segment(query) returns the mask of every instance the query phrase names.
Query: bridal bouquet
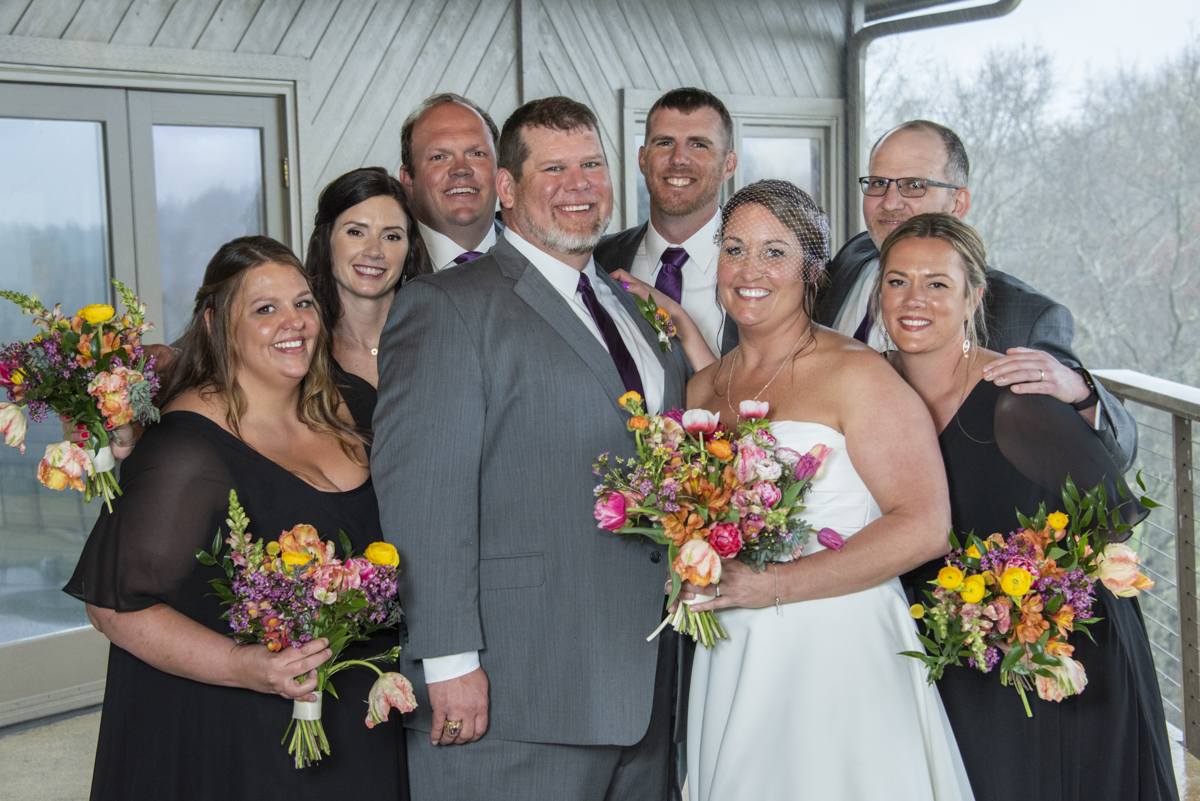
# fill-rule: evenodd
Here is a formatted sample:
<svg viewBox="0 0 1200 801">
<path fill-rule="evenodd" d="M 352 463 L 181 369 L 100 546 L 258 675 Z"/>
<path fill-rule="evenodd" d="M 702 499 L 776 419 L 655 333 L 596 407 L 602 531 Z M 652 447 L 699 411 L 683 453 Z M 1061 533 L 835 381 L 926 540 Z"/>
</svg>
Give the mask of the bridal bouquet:
<svg viewBox="0 0 1200 801">
<path fill-rule="evenodd" d="M 1043 504 L 1033 521 L 1018 514 L 1021 529 L 1005 536 L 996 532 L 984 540 L 970 533 L 965 548 L 951 532 L 952 550 L 926 596 L 928 603 L 912 606 L 913 617 L 923 620 L 927 636 L 918 635 L 928 652 L 903 652 L 926 663 L 930 684 L 941 678 L 947 665 L 958 665 L 964 656 L 970 666 L 986 673 L 998 666 L 1002 685 L 1015 685 L 1029 717 L 1033 716 L 1025 693 L 1033 683 L 1040 698 L 1058 702 L 1085 689 L 1087 682 L 1085 667 L 1072 657 L 1075 648 L 1066 641 L 1077 628 L 1091 637 L 1086 627 L 1099 619 L 1091 616 L 1095 581 L 1099 580 L 1116 595 L 1129 597 L 1154 584 L 1139 571 L 1137 554 L 1128 546 L 1120 543 L 1098 544 L 1101 527 L 1118 534 L 1128 529 L 1115 509 L 1110 512 L 1102 485 L 1081 497 L 1069 477 L 1062 495 L 1068 512 L 1047 513 Z M 1144 497 L 1143 505 L 1156 505 Z"/>
<path fill-rule="evenodd" d="M 637 457 L 623 459 L 600 454 L 593 469 L 603 482 L 596 489 L 595 515 L 599 528 L 630 535 L 644 535 L 669 547 L 670 593 L 667 606 L 675 605 L 683 579 L 701 587 L 720 582 L 723 558 L 738 558 L 758 573 L 768 562 L 795 559 L 808 540 L 813 528 L 798 517 L 805 491 L 820 474 L 832 449 L 819 444 L 807 455 L 779 445 L 770 431 L 766 403 L 742 402 L 740 409 L 742 420 L 734 431 L 719 422 L 719 416 L 702 409 L 645 415 L 640 394 L 628 391 L 618 402 L 631 415 L 628 426 L 637 439 Z M 706 647 L 727 636 L 713 612 L 693 613 L 686 602 L 680 604 L 647 639 L 653 639 L 668 623 Z M 843 539 L 831 529 L 821 529 L 818 540 L 827 547 L 841 549 Z"/>
<path fill-rule="evenodd" d="M 254 540 L 246 533 L 249 522 L 232 489 L 230 493 L 228 550 L 218 562 L 222 536 L 218 532 L 211 554 L 198 548 L 196 556 L 206 566 L 221 564 L 227 577 L 210 580 L 222 602 L 230 607 L 224 615 L 240 642 L 264 644 L 272 651 L 301 646 L 314 639 L 327 638 L 332 656 L 318 668 L 317 701 L 295 701 L 292 720 L 283 738 L 298 768 L 307 767 L 331 752 L 321 721 L 321 697 L 325 691 L 338 698 L 330 678 L 337 673 L 352 666 L 367 666 L 379 675 L 368 696 L 367 728 L 386 721 L 391 707 L 405 713 L 417 708 L 411 684 L 402 674 L 380 670 L 373 662 L 395 662 L 401 647 L 363 660 L 338 660 L 346 644 L 367 640 L 372 633 L 398 623 L 400 610 L 396 595 L 399 557 L 394 547 L 382 541 L 370 544 L 362 557 L 355 557 L 345 534 L 340 533 L 345 558 L 338 560 L 333 542 L 321 540 L 313 526 L 297 525 L 274 541 Z"/>
<path fill-rule="evenodd" d="M 24 451 L 24 438 L 29 421 L 40 422 L 51 412 L 67 416 L 88 429 L 87 448 L 65 441 L 48 445 L 36 473 L 42 484 L 57 491 L 70 486 L 85 493 L 86 502 L 99 495 L 111 509 L 111 499 L 122 493 L 112 472 L 115 464 L 107 433 L 114 427 L 136 421 L 147 423 L 158 421 L 158 412 L 151 402 L 159 381 L 153 370 L 154 360 L 145 356 L 139 340 L 154 324 L 144 321 L 145 305 L 122 283 L 114 280 L 127 312 L 118 317 L 112 305 L 100 304 L 87 305 L 72 317 L 63 316 L 60 303 L 50 312 L 35 299 L 12 291 L 0 291 L 0 295 L 18 305 L 43 331 L 29 341 L 12 344 L 0 349 L 0 385 L 7 389 L 8 402 L 0 402 L 0 428 L 8 445 Z"/>
</svg>

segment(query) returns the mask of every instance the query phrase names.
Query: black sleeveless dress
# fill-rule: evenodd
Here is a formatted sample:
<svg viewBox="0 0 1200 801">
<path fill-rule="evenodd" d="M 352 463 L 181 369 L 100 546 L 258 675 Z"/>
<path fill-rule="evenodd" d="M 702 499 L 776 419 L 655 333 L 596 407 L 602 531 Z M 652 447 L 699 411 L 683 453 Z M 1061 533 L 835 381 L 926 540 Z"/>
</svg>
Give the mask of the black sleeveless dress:
<svg viewBox="0 0 1200 801">
<path fill-rule="evenodd" d="M 1136 598 L 1117 598 L 1098 581 L 1093 614 L 1104 619 L 1090 627 L 1095 643 L 1077 631 L 1069 639 L 1088 676 L 1085 691 L 1054 704 L 1027 693 L 1033 717 L 1028 719 L 1015 687 L 1001 685 L 997 671 L 986 674 L 968 666 L 948 667 L 938 686 L 977 801 L 1152 801 L 1178 798 L 1161 698 L 1143 617 Z M 1018 528 L 1015 509 L 1032 518 L 1044 501 L 1048 512 L 1063 511 L 1061 488 L 1068 475 L 1083 492 L 1104 481 L 1109 499 L 1119 499 L 1120 472 L 1098 439 L 1074 409 L 1046 395 L 1018 395 L 981 380 L 939 437 L 949 483 L 954 531 L 982 536 Z M 909 596 L 927 588 L 945 562 L 939 558 L 901 577 Z M 1121 508 L 1126 523 L 1137 523 L 1146 511 L 1131 500 Z"/>
<path fill-rule="evenodd" d="M 210 799 L 325 798 L 408 798 L 404 737 L 399 714 L 393 710 L 388 723 L 366 729 L 367 697 L 376 675 L 367 668 L 348 669 L 333 679 L 339 698 L 324 697 L 323 722 L 333 752 L 311 768 L 296 769 L 281 740 L 291 718 L 292 702 L 279 696 L 201 683 L 158 670 L 112 644 L 91 795 L 93 801 L 127 799 Z M 337 542 L 339 529 L 346 532 L 357 553 L 382 537 L 372 481 L 344 493 L 317 490 L 201 415 L 178 410 L 164 415 L 161 424 L 149 429 L 121 470 L 122 496 L 113 502 L 113 512 L 102 511 L 65 592 L 83 601 L 122 612 L 141 610 L 162 603 L 226 636 L 231 630 L 207 580 L 225 575 L 219 566 L 203 567 L 194 556 L 196 548 L 211 549 L 218 528 L 225 532 L 229 490 L 234 488 L 249 517 L 251 535 L 272 539 L 301 522 L 315 526 L 320 534 Z M 374 655 L 397 645 L 397 632 L 389 629 L 343 652 L 348 659 Z"/>
</svg>

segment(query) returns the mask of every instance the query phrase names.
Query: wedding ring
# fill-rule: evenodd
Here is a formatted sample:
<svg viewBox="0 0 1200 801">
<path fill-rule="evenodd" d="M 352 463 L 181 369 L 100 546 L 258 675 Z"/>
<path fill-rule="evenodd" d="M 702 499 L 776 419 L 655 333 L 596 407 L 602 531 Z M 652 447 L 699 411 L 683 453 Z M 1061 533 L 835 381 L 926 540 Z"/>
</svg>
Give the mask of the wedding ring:
<svg viewBox="0 0 1200 801">
<path fill-rule="evenodd" d="M 453 737 L 457 737 L 460 733 L 462 729 L 462 721 L 445 720 L 443 727 L 443 732 Z"/>
<path fill-rule="evenodd" d="M 1039 370 L 1039 382 L 1045 381 L 1044 380 L 1044 370 Z"/>
<path fill-rule="evenodd" d="M 719 598 L 721 597 L 721 591 L 719 586 L 717 586 L 716 589 L 716 597 Z"/>
</svg>

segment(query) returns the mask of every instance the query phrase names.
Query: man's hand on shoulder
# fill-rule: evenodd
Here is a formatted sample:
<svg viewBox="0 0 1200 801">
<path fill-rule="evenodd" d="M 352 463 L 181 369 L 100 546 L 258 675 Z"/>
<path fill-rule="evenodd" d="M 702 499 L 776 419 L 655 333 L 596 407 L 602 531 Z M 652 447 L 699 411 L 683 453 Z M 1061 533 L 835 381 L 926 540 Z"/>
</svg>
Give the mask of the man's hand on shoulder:
<svg viewBox="0 0 1200 801">
<path fill-rule="evenodd" d="M 1091 389 L 1079 373 L 1063 364 L 1047 352 L 1020 347 L 1007 349 L 1006 355 L 984 366 L 984 378 L 1000 386 L 1010 386 L 1013 392 L 1019 394 L 1047 394 L 1067 404 L 1079 403 L 1090 396 Z M 1094 405 L 1079 412 L 1090 423 L 1094 423 L 1096 410 Z"/>
<path fill-rule="evenodd" d="M 481 667 L 460 677 L 427 685 L 433 717 L 430 738 L 433 745 L 464 744 L 478 740 L 487 730 L 489 703 L 488 695 L 489 685 L 487 676 Z M 461 721 L 461 730 L 453 737 L 445 728 L 446 721 Z"/>
</svg>

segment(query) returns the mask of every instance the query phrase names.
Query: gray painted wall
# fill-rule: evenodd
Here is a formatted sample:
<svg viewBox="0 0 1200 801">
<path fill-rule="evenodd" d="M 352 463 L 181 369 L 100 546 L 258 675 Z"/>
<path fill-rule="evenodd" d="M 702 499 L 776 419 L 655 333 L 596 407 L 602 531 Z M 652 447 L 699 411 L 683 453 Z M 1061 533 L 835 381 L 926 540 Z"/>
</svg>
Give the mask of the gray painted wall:
<svg viewBox="0 0 1200 801">
<path fill-rule="evenodd" d="M 419 100 L 437 91 L 460 91 L 486 107 L 499 124 L 522 100 L 561 92 L 587 103 L 597 112 L 618 186 L 622 172 L 620 88 L 662 91 L 681 85 L 697 85 L 717 93 L 771 97 L 840 98 L 847 0 L 377 0 L 0 0 L 0 45 L 20 37 L 106 45 L 127 57 L 143 52 L 139 62 L 146 71 L 172 74 L 174 64 L 189 63 L 188 75 L 200 74 L 216 54 L 233 54 L 229 75 L 276 78 L 263 56 L 307 63 L 307 80 L 297 82 L 297 139 L 300 215 L 306 236 L 320 188 L 337 175 L 358 166 L 379 165 L 395 171 L 399 164 L 399 130 L 404 117 Z M 13 50 L 36 54 L 38 49 L 7 47 L 4 62 L 50 63 L 33 56 L 12 57 Z M 95 46 L 70 52 L 98 54 Z"/>
</svg>

